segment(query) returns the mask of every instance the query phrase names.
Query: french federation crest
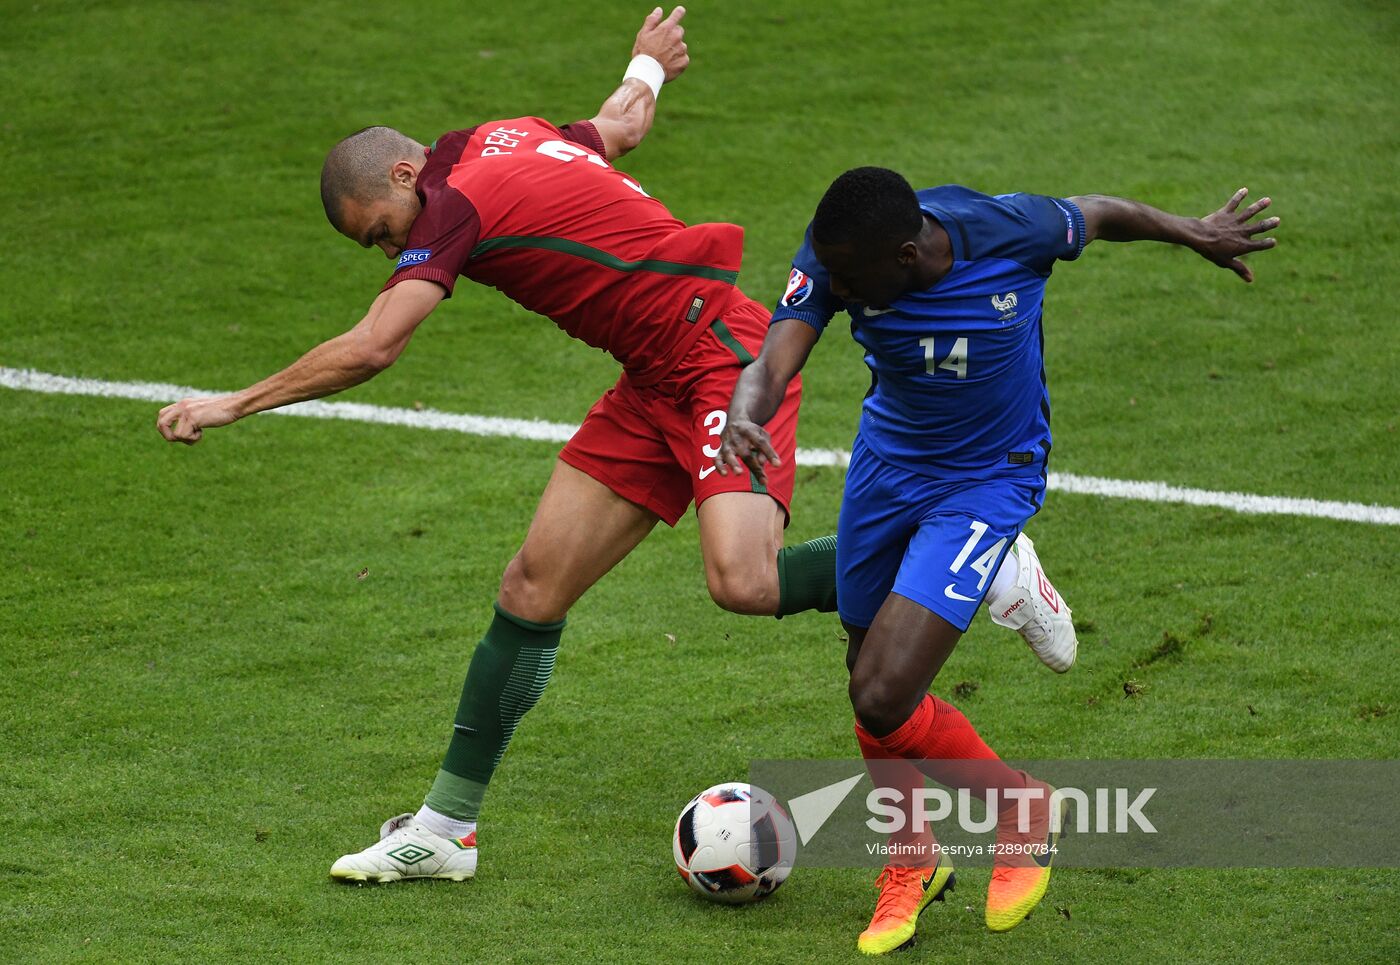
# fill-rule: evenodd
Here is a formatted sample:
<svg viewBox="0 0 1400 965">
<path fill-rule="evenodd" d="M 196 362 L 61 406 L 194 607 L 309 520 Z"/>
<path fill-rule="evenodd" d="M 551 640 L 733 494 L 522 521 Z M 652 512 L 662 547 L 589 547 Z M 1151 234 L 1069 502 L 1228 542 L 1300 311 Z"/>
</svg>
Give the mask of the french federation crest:
<svg viewBox="0 0 1400 965">
<path fill-rule="evenodd" d="M 800 270 L 794 267 L 791 272 L 785 291 L 780 302 L 780 306 L 792 308 L 800 305 L 810 296 L 813 286 L 811 278 Z"/>
<path fill-rule="evenodd" d="M 1001 313 L 999 321 L 1004 322 L 1011 320 L 1018 314 L 1016 310 L 1018 299 L 1016 292 L 1012 291 L 1003 296 L 995 294 L 991 295 L 991 303 L 994 309 Z"/>
</svg>

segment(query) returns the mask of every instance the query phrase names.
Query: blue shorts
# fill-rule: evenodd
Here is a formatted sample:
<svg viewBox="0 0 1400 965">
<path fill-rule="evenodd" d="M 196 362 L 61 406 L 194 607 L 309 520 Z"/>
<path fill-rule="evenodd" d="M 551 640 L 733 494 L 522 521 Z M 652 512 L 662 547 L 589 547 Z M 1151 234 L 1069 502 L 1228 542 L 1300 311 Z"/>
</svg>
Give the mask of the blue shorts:
<svg viewBox="0 0 1400 965">
<path fill-rule="evenodd" d="M 1018 474 L 1015 470 L 987 479 L 935 478 L 892 465 L 870 450 L 858 435 L 853 446 L 839 519 L 837 547 L 838 614 L 845 623 L 868 628 L 891 591 L 931 610 L 965 632 L 1018 533 L 1042 503 L 1046 483 L 1041 468 Z"/>
</svg>

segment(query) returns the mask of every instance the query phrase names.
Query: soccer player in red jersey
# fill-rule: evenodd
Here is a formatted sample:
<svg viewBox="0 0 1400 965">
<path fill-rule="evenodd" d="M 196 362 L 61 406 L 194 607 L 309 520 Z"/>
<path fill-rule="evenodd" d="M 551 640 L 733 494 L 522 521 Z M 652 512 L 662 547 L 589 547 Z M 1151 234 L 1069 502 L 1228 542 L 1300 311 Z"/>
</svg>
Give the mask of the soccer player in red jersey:
<svg viewBox="0 0 1400 965">
<path fill-rule="evenodd" d="M 167 440 L 194 444 L 204 432 L 256 412 L 331 394 L 361 383 L 393 363 L 424 318 L 452 293 L 459 274 L 492 287 L 622 362 L 623 376 L 592 408 L 559 458 L 520 551 L 505 569 L 491 625 L 472 656 L 446 757 L 421 811 L 387 821 L 378 844 L 334 863 L 332 876 L 356 881 L 472 877 L 477 861 L 476 822 L 486 786 L 523 714 L 539 699 L 550 677 L 566 615 L 574 602 L 639 543 L 660 519 L 672 526 L 695 501 L 707 583 L 715 602 L 736 613 L 779 614 L 835 608 L 834 536 L 783 549 L 782 534 L 792 493 L 799 382 L 793 379 L 781 408 L 766 426 L 783 461 L 761 477 L 718 474 L 713 463 L 737 375 L 760 349 L 770 312 L 735 288 L 742 252 L 742 228 L 729 224 L 685 225 L 610 162 L 634 148 L 650 129 L 660 88 L 688 66 L 679 6 L 665 20 L 659 7 L 644 20 L 623 82 L 592 119 L 557 127 L 536 117 L 508 117 L 442 135 L 429 148 L 388 127 L 369 128 L 345 139 L 330 152 L 322 172 L 322 199 L 332 225 L 366 248 L 379 247 L 397 265 L 361 323 L 309 352 L 290 367 L 240 392 L 213 398 L 187 399 L 161 409 L 156 426 Z"/>
</svg>

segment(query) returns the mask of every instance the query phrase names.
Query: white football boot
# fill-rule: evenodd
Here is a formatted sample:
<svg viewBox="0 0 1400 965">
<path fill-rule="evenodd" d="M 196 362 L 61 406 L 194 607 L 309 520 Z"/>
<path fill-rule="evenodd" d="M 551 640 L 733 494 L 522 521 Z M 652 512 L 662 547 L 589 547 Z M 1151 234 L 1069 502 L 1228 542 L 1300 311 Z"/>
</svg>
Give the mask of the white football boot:
<svg viewBox="0 0 1400 965">
<path fill-rule="evenodd" d="M 999 598 L 986 600 L 991 618 L 997 624 L 1016 630 L 1046 666 L 1059 673 L 1067 672 L 1076 661 L 1077 641 L 1070 608 L 1047 578 L 1030 539 L 1022 532 L 1012 547 L 1020 567 L 1016 584 Z"/>
<path fill-rule="evenodd" d="M 461 839 L 441 837 L 416 820 L 414 814 L 406 813 L 390 819 L 381 828 L 381 838 L 379 842 L 360 852 L 343 856 L 335 862 L 330 871 L 331 878 L 347 881 L 389 883 L 407 879 L 424 878 L 460 881 L 474 877 L 478 859 L 475 831 Z"/>
</svg>

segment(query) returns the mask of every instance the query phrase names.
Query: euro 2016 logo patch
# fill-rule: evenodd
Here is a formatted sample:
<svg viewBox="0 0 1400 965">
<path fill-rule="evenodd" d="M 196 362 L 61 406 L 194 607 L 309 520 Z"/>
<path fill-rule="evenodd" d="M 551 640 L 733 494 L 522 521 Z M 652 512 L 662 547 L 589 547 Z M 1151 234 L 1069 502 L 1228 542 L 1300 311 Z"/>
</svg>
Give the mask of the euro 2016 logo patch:
<svg viewBox="0 0 1400 965">
<path fill-rule="evenodd" d="M 431 249 L 409 249 L 402 252 L 395 266 L 396 271 L 405 267 L 421 264 L 429 260 L 432 254 Z"/>
<path fill-rule="evenodd" d="M 783 307 L 795 307 L 801 304 L 810 296 L 813 286 L 811 278 L 797 268 L 793 268 L 780 303 Z"/>
</svg>

